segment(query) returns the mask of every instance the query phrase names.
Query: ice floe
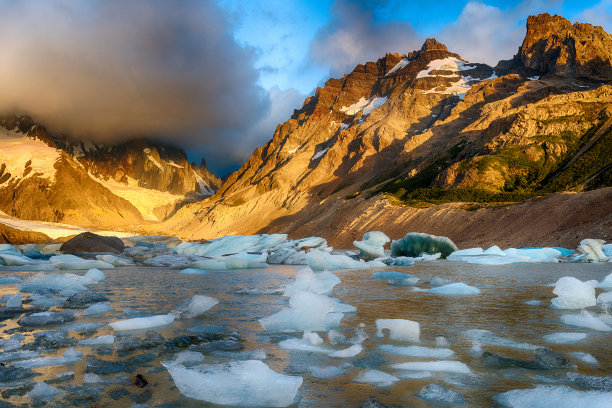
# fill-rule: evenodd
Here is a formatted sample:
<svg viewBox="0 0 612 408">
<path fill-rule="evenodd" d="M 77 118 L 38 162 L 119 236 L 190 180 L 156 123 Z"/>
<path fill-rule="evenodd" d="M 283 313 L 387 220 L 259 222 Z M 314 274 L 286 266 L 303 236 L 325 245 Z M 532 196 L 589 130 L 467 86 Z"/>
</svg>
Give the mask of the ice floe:
<svg viewBox="0 0 612 408">
<path fill-rule="evenodd" d="M 383 233 L 379 231 L 371 231 L 364 234 L 361 241 L 354 241 L 353 243 L 360 251 L 360 256 L 362 259 L 371 260 L 385 256 L 384 245 L 390 241 L 389 237 Z"/>
<path fill-rule="evenodd" d="M 453 350 L 446 348 L 431 348 L 419 346 L 407 346 L 405 347 L 386 344 L 380 346 L 381 350 L 392 354 L 410 357 L 429 358 L 438 358 L 442 359 L 451 357 L 454 353 Z"/>
<path fill-rule="evenodd" d="M 598 331 L 612 331 L 612 327 L 602 321 L 602 320 L 585 310 L 581 310 L 581 314 L 568 314 L 561 316 L 561 320 L 564 324 L 587 328 Z"/>
<path fill-rule="evenodd" d="M 315 274 L 309 267 L 304 267 L 297 270 L 294 283 L 287 286 L 284 292 L 284 296 L 290 296 L 297 291 L 305 291 L 317 294 L 326 294 L 331 292 L 336 285 L 340 283 L 340 279 L 335 275 L 327 271 L 320 272 Z"/>
<path fill-rule="evenodd" d="M 509 339 L 498 336 L 487 330 L 473 329 L 464 332 L 462 334 L 467 337 L 481 344 L 486 345 L 492 345 L 504 347 L 521 350 L 534 350 L 539 347 L 528 343 L 522 343 Z"/>
<path fill-rule="evenodd" d="M 510 248 L 503 250 L 497 246 L 493 246 L 485 250 L 481 248 L 472 248 L 455 251 L 446 258 L 452 261 L 464 262 L 472 264 L 491 265 L 503 265 L 515 263 L 548 262 L 558 262 L 563 253 L 557 248 L 544 247 L 542 248 Z"/>
<path fill-rule="evenodd" d="M 222 270 L 245 269 L 266 268 L 267 264 L 260 262 L 247 259 L 237 256 L 221 256 L 209 259 L 203 259 L 192 263 L 188 265 L 188 268 L 192 268 L 204 270 Z"/>
<path fill-rule="evenodd" d="M 551 301 L 554 307 L 560 309 L 579 309 L 596 305 L 595 290 L 593 286 L 570 276 L 566 276 L 559 279 L 556 284 L 553 293 L 558 296 Z"/>
<path fill-rule="evenodd" d="M 431 254 L 429 255 L 440 253 L 443 258 L 458 250 L 457 246 L 449 239 L 450 238 L 423 233 L 412 232 L 407 234 L 403 239 L 395 240 L 391 243 L 391 254 L 393 257 L 400 256 L 417 257 L 423 254 Z"/>
<path fill-rule="evenodd" d="M 49 385 L 44 382 L 37 382 L 33 388 L 28 394 L 29 398 L 34 401 L 50 401 L 54 399 L 61 394 L 61 391 Z"/>
<path fill-rule="evenodd" d="M 96 268 L 99 269 L 112 269 L 115 267 L 111 264 L 100 260 L 87 260 L 74 255 L 59 255 L 53 256 L 49 259 L 49 263 L 55 267 L 59 269 L 64 269 L 75 270 Z"/>
<path fill-rule="evenodd" d="M 607 289 L 612 289 L 612 273 L 608 275 L 597 285 L 597 287 Z"/>
<path fill-rule="evenodd" d="M 86 316 L 104 313 L 108 312 L 113 310 L 109 302 L 99 302 L 101 303 L 96 303 L 83 310 L 83 315 Z"/>
<path fill-rule="evenodd" d="M 373 384 L 377 386 L 383 387 L 387 387 L 400 380 L 398 377 L 392 375 L 379 370 L 372 369 L 372 370 L 361 371 L 355 379 L 356 382 L 363 383 L 368 383 Z"/>
<path fill-rule="evenodd" d="M 289 301 L 289 308 L 286 308 L 272 315 L 260 319 L 260 323 L 265 330 L 277 330 L 294 331 L 298 330 L 325 331 L 338 326 L 343 317 L 343 313 L 334 312 L 334 306 L 335 302 L 327 296 L 296 290 L 291 297 Z"/>
<path fill-rule="evenodd" d="M 350 358 L 354 357 L 358 355 L 363 351 L 363 347 L 359 344 L 355 344 L 345 349 L 333 351 L 328 353 L 328 356 L 338 358 Z"/>
<path fill-rule="evenodd" d="M 346 366 L 328 366 L 322 367 L 312 366 L 308 367 L 308 371 L 313 375 L 311 376 L 321 379 L 330 379 L 334 377 L 340 376 L 345 374 L 347 370 L 350 365 Z"/>
<path fill-rule="evenodd" d="M 438 361 L 418 362 L 410 362 L 394 364 L 391 365 L 392 368 L 400 370 L 420 371 L 441 372 L 459 373 L 466 374 L 470 374 L 471 371 L 467 365 L 461 362 L 448 360 L 442 360 Z"/>
<path fill-rule="evenodd" d="M 178 363 L 167 361 L 161 363 L 169 372 L 180 393 L 188 397 L 216 404 L 227 405 L 261 407 L 285 407 L 293 404 L 303 381 L 302 377 L 290 376 L 277 373 L 269 368 L 266 364 L 258 360 L 249 360 L 213 365 L 215 364 L 198 366 L 189 369 Z"/>
<path fill-rule="evenodd" d="M 182 314 L 183 317 L 189 318 L 193 318 L 201 315 L 208 310 L 220 302 L 216 299 L 211 297 L 200 295 L 194 295 L 190 300 L 179 306 L 179 310 Z"/>
<path fill-rule="evenodd" d="M 112 346 L 114 343 L 116 338 L 112 335 L 106 335 L 102 336 L 80 340 L 78 344 L 84 346 Z"/>
<path fill-rule="evenodd" d="M 305 256 L 308 263 L 311 268 L 316 271 L 347 269 L 364 269 L 386 267 L 384 263 L 375 260 L 366 262 L 362 260 L 356 260 L 346 255 L 340 254 L 333 254 L 317 249 L 311 249 Z"/>
<path fill-rule="evenodd" d="M 504 393 L 495 395 L 493 399 L 504 408 L 547 408 L 551 407 L 560 408 L 574 408 L 578 407 L 601 408 L 609 408 L 612 400 L 612 392 L 592 391 L 582 391 L 576 390 L 567 386 L 557 385 L 544 385 L 529 389 L 512 390 Z"/>
<path fill-rule="evenodd" d="M 557 332 L 559 333 L 554 333 L 543 336 L 543 337 L 546 342 L 558 344 L 569 344 L 578 342 L 585 339 L 587 337 L 587 333 L 573 332 Z"/>
<path fill-rule="evenodd" d="M 71 348 L 64 352 L 63 357 L 54 357 L 36 358 L 28 360 L 24 360 L 16 362 L 11 365 L 14 367 L 25 368 L 44 367 L 48 366 L 69 365 L 81 361 L 82 353 L 77 352 L 72 348 Z"/>
<path fill-rule="evenodd" d="M 175 318 L 174 314 L 167 314 L 165 315 L 158 315 L 147 317 L 134 318 L 130 319 L 117 321 L 109 324 L 115 331 L 122 331 L 143 330 L 158 327 L 169 325 L 173 323 Z"/>
<path fill-rule="evenodd" d="M 598 367 L 599 363 L 595 357 L 589 353 L 585 352 L 569 352 L 568 354 L 572 357 L 586 365 L 593 367 Z"/>
<path fill-rule="evenodd" d="M 389 330 L 389 338 L 393 340 L 418 342 L 420 335 L 420 326 L 418 322 L 402 319 L 376 319 L 377 337 L 384 337 L 384 330 Z"/>
<path fill-rule="evenodd" d="M 428 289 L 416 288 L 414 289 L 415 291 L 446 295 L 474 295 L 482 292 L 477 288 L 466 284 L 462 282 L 454 283 Z"/>
<path fill-rule="evenodd" d="M 289 339 L 279 342 L 279 347 L 282 349 L 288 350 L 309 352 L 324 353 L 328 354 L 331 350 L 325 346 L 323 340 L 317 333 L 308 331 L 304 331 L 302 339 Z"/>
</svg>

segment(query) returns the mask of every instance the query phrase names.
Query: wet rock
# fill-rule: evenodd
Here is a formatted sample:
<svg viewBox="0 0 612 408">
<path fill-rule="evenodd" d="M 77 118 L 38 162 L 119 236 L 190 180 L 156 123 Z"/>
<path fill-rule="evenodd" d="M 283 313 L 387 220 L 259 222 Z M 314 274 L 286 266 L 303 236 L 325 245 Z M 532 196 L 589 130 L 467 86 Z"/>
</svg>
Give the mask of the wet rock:
<svg viewBox="0 0 612 408">
<path fill-rule="evenodd" d="M 567 373 L 567 378 L 570 384 L 584 390 L 590 390 L 608 392 L 612 392 L 612 376 L 605 377 L 591 376 L 583 374 L 577 373 L 571 372 L 573 373 Z"/>
<path fill-rule="evenodd" d="M 13 382 L 19 380 L 31 378 L 39 375 L 38 373 L 29 368 L 18 368 L 9 366 L 1 365 L 0 363 L 0 383 Z"/>
<path fill-rule="evenodd" d="M 362 368 L 368 368 L 368 369 L 382 366 L 388 363 L 384 356 L 382 352 L 378 350 L 369 350 L 365 357 L 359 359 L 354 361 L 353 364 L 354 366 Z"/>
<path fill-rule="evenodd" d="M 93 358 L 87 360 L 85 365 L 87 373 L 94 373 L 100 375 L 105 375 L 118 373 L 125 372 L 129 372 L 128 367 L 124 364 L 120 362 L 114 362 L 97 359 Z"/>
<path fill-rule="evenodd" d="M 129 367 L 129 373 L 148 363 L 155 360 L 158 356 L 158 354 L 154 352 L 149 352 L 151 353 L 140 354 L 128 359 L 121 362 Z"/>
<path fill-rule="evenodd" d="M 176 337 L 165 342 L 164 346 L 169 349 L 182 348 L 188 347 L 194 345 L 200 345 L 203 343 L 210 343 L 228 340 L 232 342 L 241 342 L 242 340 L 237 333 L 219 333 L 214 332 L 210 333 L 201 333 L 197 335 L 189 335 Z M 202 345 L 202 347 L 211 350 L 224 350 L 223 347 L 226 347 L 221 343 L 217 343 L 217 345 L 208 346 Z M 225 351 L 232 351 L 241 350 L 243 346 L 239 348 L 225 349 Z M 237 347 L 236 345 L 232 346 L 228 342 L 227 347 Z M 202 351 L 198 349 L 195 351 Z"/>
<path fill-rule="evenodd" d="M 34 334 L 34 342 L 27 344 L 25 347 L 32 350 L 36 350 L 40 348 L 49 349 L 56 349 L 68 347 L 77 344 L 77 339 L 73 337 L 66 337 L 64 332 L 56 331 L 53 332 L 40 332 Z"/>
<path fill-rule="evenodd" d="M 531 361 L 518 360 L 507 358 L 488 352 L 483 353 L 481 360 L 483 367 L 488 368 L 522 368 L 538 370 L 566 369 L 573 368 L 576 366 L 565 358 L 549 349 L 545 348 L 538 348 L 535 353 L 535 359 Z"/>
<path fill-rule="evenodd" d="M 72 308 L 83 308 L 87 307 L 91 304 L 108 301 L 109 299 L 103 295 L 91 290 L 87 290 L 78 292 L 69 297 L 66 301 L 66 306 Z"/>
<path fill-rule="evenodd" d="M 415 395 L 421 399 L 434 402 L 451 404 L 456 405 L 465 405 L 466 402 L 460 393 L 442 385 L 438 384 L 429 384 L 421 389 L 421 391 Z"/>
<path fill-rule="evenodd" d="M 361 406 L 361 408 L 388 408 L 388 406 L 384 404 L 383 404 L 375 398 L 372 397 L 365 401 Z"/>
<path fill-rule="evenodd" d="M 152 395 L 152 390 L 148 389 L 142 393 L 138 394 L 131 394 L 130 397 L 135 403 L 143 403 L 151 399 Z"/>
<path fill-rule="evenodd" d="M 101 395 L 104 391 L 104 387 L 96 386 L 81 385 L 71 384 L 59 388 L 68 394 L 68 398 L 67 399 L 71 402 L 72 406 L 92 406 L 92 402 L 98 401 L 101 397 Z"/>
<path fill-rule="evenodd" d="M 13 318 L 22 314 L 27 314 L 40 313 L 46 310 L 42 308 L 31 307 L 33 308 L 25 308 L 21 307 L 15 308 L 10 307 L 0 306 L 0 320 L 4 320 Z"/>
<path fill-rule="evenodd" d="M 163 336 L 156 332 L 152 331 L 146 331 L 144 338 L 134 337 L 125 337 L 123 338 L 115 344 L 115 349 L 119 352 L 129 352 L 134 350 L 145 349 L 149 349 L 157 347 L 162 345 L 166 341 Z"/>
<path fill-rule="evenodd" d="M 30 392 L 33 388 L 35 384 L 26 384 L 28 385 L 17 386 L 19 387 L 7 388 L 3 389 L 0 394 L 2 398 L 9 399 L 10 397 L 17 396 L 23 396 Z M 1 405 L 0 405 L 1 408 L 3 406 Z"/>
<path fill-rule="evenodd" d="M 215 351 L 239 351 L 244 349 L 243 343 L 237 340 L 218 340 L 191 346 L 190 350 L 194 351 L 198 351 L 203 353 L 207 353 Z"/>
<path fill-rule="evenodd" d="M 122 387 L 118 388 L 116 388 L 110 391 L 109 394 L 110 398 L 114 400 L 118 400 L 122 398 L 124 396 L 129 394 L 128 390 Z"/>
<path fill-rule="evenodd" d="M 148 386 L 148 382 L 145 377 L 141 374 L 137 374 L 137 375 L 133 377 L 131 383 L 141 388 L 144 388 L 147 384 Z"/>
<path fill-rule="evenodd" d="M 41 326 L 39 325 L 55 324 L 67 322 L 75 320 L 77 316 L 77 313 L 73 311 L 65 311 L 51 312 L 47 311 L 45 312 L 41 312 L 22 317 L 18 322 L 20 325 Z"/>
<path fill-rule="evenodd" d="M 119 238 L 102 236 L 89 232 L 86 232 L 79 234 L 67 241 L 60 247 L 60 251 L 68 253 L 108 253 L 119 254 L 124 250 L 125 246 L 123 242 Z"/>
</svg>

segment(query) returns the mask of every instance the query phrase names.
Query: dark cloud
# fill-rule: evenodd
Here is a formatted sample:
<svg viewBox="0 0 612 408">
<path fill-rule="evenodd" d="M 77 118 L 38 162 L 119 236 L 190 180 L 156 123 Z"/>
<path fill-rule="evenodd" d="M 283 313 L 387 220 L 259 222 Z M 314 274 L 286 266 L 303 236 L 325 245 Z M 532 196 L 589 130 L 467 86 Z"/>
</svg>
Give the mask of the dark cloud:
<svg viewBox="0 0 612 408">
<path fill-rule="evenodd" d="M 375 18 L 376 7 L 383 7 L 387 5 L 369 1 L 362 2 L 339 0 L 332 5 L 331 11 L 332 17 L 328 24 L 319 30 L 311 45 L 310 57 L 313 62 L 323 66 L 330 66 L 330 73 L 335 76 L 350 72 L 359 63 L 376 60 L 388 52 L 406 53 L 415 49 L 419 49 L 422 44 L 423 39 L 408 22 L 391 21 L 382 23 L 377 22 Z"/>
<path fill-rule="evenodd" d="M 70 1 L 50 0 L 42 2 L 0 1 L 0 48 L 3 54 L 0 69 L 0 109 L 15 109 L 30 114 L 52 129 L 99 141 L 115 141 L 132 137 L 155 136 L 187 148 L 195 147 L 207 154 L 207 162 L 215 166 L 225 163 L 237 147 L 250 145 L 251 149 L 271 137 L 271 133 L 262 141 L 250 136 L 252 126 L 270 115 L 270 94 L 257 85 L 258 71 L 254 69 L 255 53 L 236 44 L 224 13 L 213 2 L 192 0 L 172 1 L 140 0 Z"/>
</svg>

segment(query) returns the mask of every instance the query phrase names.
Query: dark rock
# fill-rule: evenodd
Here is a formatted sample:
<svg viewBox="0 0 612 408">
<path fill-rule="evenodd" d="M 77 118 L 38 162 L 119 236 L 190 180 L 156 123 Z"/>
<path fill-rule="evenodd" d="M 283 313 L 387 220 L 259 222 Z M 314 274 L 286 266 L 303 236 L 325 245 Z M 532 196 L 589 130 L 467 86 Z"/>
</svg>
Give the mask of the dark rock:
<svg viewBox="0 0 612 408">
<path fill-rule="evenodd" d="M 415 395 L 421 399 L 428 401 L 457 405 L 465 405 L 466 402 L 460 393 L 442 385 L 438 384 L 429 384 L 421 389 L 421 391 Z"/>
<path fill-rule="evenodd" d="M 132 378 L 132 384 L 133 384 L 141 388 L 144 388 L 147 384 L 148 386 L 148 382 L 145 377 L 141 374 L 135 374 L 137 375 Z"/>
<path fill-rule="evenodd" d="M 163 336 L 156 332 L 152 331 L 146 331 L 144 338 L 132 337 L 125 337 L 115 344 L 115 349 L 119 352 L 129 352 L 134 350 L 143 349 L 148 349 L 156 347 L 162 345 L 166 341 Z"/>
<path fill-rule="evenodd" d="M 353 364 L 357 367 L 366 368 L 370 369 L 371 368 L 379 367 L 388 363 L 384 356 L 382 352 L 378 350 L 372 350 L 367 352 L 366 356 L 354 361 Z"/>
<path fill-rule="evenodd" d="M 129 394 L 129 392 L 127 389 L 120 387 L 121 388 L 116 388 L 110 391 L 109 394 L 110 398 L 112 398 L 114 400 L 118 400 L 122 398 L 124 396 Z"/>
<path fill-rule="evenodd" d="M 576 367 L 569 360 L 547 348 L 538 348 L 535 353 L 535 359 L 531 361 L 518 360 L 507 358 L 488 352 L 483 353 L 481 360 L 482 367 L 491 368 L 523 368 L 537 370 L 566 369 Z"/>
<path fill-rule="evenodd" d="M 19 368 L 15 367 L 7 366 L 0 364 L 0 382 L 10 382 L 29 378 L 34 377 L 39 375 L 38 373 L 29 368 Z"/>
<path fill-rule="evenodd" d="M 373 397 L 365 401 L 361 406 L 361 408 L 388 408 L 388 406 L 382 403 L 375 398 Z"/>
<path fill-rule="evenodd" d="M 94 303 L 104 302 L 110 300 L 103 295 L 91 290 L 87 290 L 85 291 L 80 291 L 69 297 L 66 301 L 66 306 L 73 308 L 83 308 L 88 306 Z"/>
<path fill-rule="evenodd" d="M 137 394 L 131 394 L 130 397 L 135 403 L 143 403 L 147 401 L 152 398 L 152 393 L 151 389 L 146 389 L 143 393 Z"/>
<path fill-rule="evenodd" d="M 34 334 L 34 342 L 28 344 L 24 347 L 31 350 L 36 350 L 40 348 L 49 349 L 57 349 L 69 347 L 77 343 L 77 339 L 73 337 L 66 337 L 63 332 L 56 331 L 54 332 L 40 332 Z"/>
<path fill-rule="evenodd" d="M 206 343 L 199 343 L 201 344 L 191 346 L 189 350 L 199 351 L 205 353 L 216 351 L 239 351 L 244 349 L 244 346 L 242 342 L 235 340 L 219 340 Z"/>
<path fill-rule="evenodd" d="M 27 384 L 29 385 L 24 385 L 12 388 L 6 388 L 1 391 L 1 394 L 3 398 L 8 399 L 13 396 L 23 396 L 30 392 L 33 388 L 35 384 Z M 0 404 L 0 408 L 3 406 L 1 405 Z"/>
<path fill-rule="evenodd" d="M 22 314 L 30 314 L 42 312 L 46 309 L 34 307 L 28 308 L 18 307 L 20 308 L 9 308 L 4 306 L 0 306 L 0 320 L 10 319 Z"/>
<path fill-rule="evenodd" d="M 591 390 L 607 392 L 612 392 L 612 377 L 603 377 L 584 375 L 586 374 L 575 373 L 567 373 L 567 378 L 570 384 L 582 389 L 587 390 Z"/>
<path fill-rule="evenodd" d="M 76 319 L 76 312 L 72 311 L 60 311 L 56 312 L 43 312 L 30 315 L 22 317 L 18 322 L 20 325 L 41 326 L 39 325 L 55 324 L 67 322 L 72 321 Z"/>
<path fill-rule="evenodd" d="M 87 373 L 94 373 L 100 375 L 104 375 L 125 372 L 129 372 L 128 367 L 124 364 L 120 362 L 114 362 L 96 359 L 88 359 L 85 365 Z"/>
<path fill-rule="evenodd" d="M 88 253 L 92 252 L 97 253 L 110 253 L 119 254 L 124 250 L 125 246 L 120 238 L 102 236 L 89 232 L 83 232 L 65 242 L 60 248 L 61 252 L 76 253 Z"/>
</svg>

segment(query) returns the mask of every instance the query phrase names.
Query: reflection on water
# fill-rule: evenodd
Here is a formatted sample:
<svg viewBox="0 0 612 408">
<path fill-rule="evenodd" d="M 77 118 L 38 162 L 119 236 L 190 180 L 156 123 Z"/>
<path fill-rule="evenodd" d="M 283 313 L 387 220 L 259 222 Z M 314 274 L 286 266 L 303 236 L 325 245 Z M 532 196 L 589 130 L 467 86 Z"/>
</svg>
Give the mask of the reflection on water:
<svg viewBox="0 0 612 408">
<path fill-rule="evenodd" d="M 382 403 L 418 407 L 431 406 L 413 395 L 430 382 L 443 384 L 460 392 L 471 406 L 491 406 L 493 394 L 517 388 L 530 388 L 536 384 L 564 383 L 567 370 L 533 371 L 519 369 L 489 370 L 482 367 L 479 357 L 471 356 L 472 341 L 461 333 L 471 329 L 488 330 L 499 336 L 534 345 L 545 345 L 566 356 L 575 351 L 588 352 L 599 361 L 599 367 L 593 368 L 574 360 L 580 373 L 602 376 L 609 375 L 612 367 L 612 345 L 609 334 L 563 325 L 559 319 L 563 312 L 551 308 L 552 284 L 561 276 L 574 276 L 581 280 L 602 279 L 611 271 L 608 265 L 584 264 L 519 264 L 493 267 L 443 262 L 430 262 L 408 267 L 387 268 L 419 277 L 421 284 L 437 276 L 478 287 L 482 294 L 470 296 L 445 296 L 413 291 L 411 287 L 395 286 L 370 278 L 374 271 L 335 271 L 342 281 L 333 292 L 344 302 L 358 307 L 358 312 L 344 316 L 341 329 L 353 329 L 363 322 L 369 338 L 364 344 L 365 351 L 352 359 L 334 359 L 322 354 L 283 351 L 277 347 L 278 341 L 288 338 L 286 334 L 264 332 L 257 321 L 287 306 L 287 298 L 277 295 L 278 289 L 292 281 L 295 271 L 294 267 L 271 267 L 263 270 L 219 272 L 206 275 L 184 275 L 166 268 L 121 268 L 104 272 L 108 278 L 93 288 L 109 297 L 114 310 L 102 316 L 81 317 L 78 322 L 104 322 L 126 318 L 124 307 L 145 314 L 162 314 L 173 310 L 178 304 L 196 294 L 216 297 L 221 302 L 199 318 L 176 321 L 173 327 L 158 330 L 166 339 L 184 334 L 181 330 L 198 325 L 221 325 L 238 332 L 246 341 L 246 350 L 263 349 L 268 356 L 265 362 L 276 371 L 304 377 L 300 407 L 357 407 L 370 396 L 376 396 Z M 409 319 L 421 323 L 421 346 L 435 347 L 435 337 L 444 336 L 455 353 L 451 359 L 467 363 L 474 375 L 433 374 L 430 378 L 402 380 L 387 388 L 353 382 L 358 374 L 369 367 L 400 376 L 403 372 L 394 370 L 389 366 L 394 363 L 429 360 L 394 355 L 382 352 L 378 347 L 383 344 L 410 345 L 375 337 L 375 321 L 379 318 Z M 153 361 L 144 364 L 131 374 L 142 373 L 149 380 L 152 397 L 147 402 L 152 406 L 163 402 L 174 403 L 167 406 L 211 406 L 205 403 L 182 397 L 159 362 L 173 357 L 173 353 L 163 353 Z M 52 380 L 57 373 L 75 371 L 74 384 L 82 384 L 86 358 L 94 357 L 111 361 L 118 358 L 111 350 L 103 351 L 77 346 L 85 355 L 83 361 L 72 366 L 46 367 L 35 369 L 44 375 L 34 378 L 38 381 Z M 136 401 L 128 395 L 116 400 L 109 398 L 111 390 L 124 386 L 132 395 L 143 391 L 130 385 L 96 384 L 103 388 L 98 406 L 129 407 Z M 569 345 L 545 344 L 543 336 L 555 332 L 587 332 L 587 339 Z M 327 380 L 314 378 L 307 369 L 313 366 L 344 366 L 346 374 Z M 512 358 L 533 359 L 533 352 L 483 344 L 483 349 Z M 111 327 L 105 326 L 93 334 L 71 333 L 74 337 L 82 338 L 113 334 Z M 0 330 L 0 338 L 5 338 L 17 325 L 14 320 L 7 320 Z M 6 401 L 28 403 L 27 395 L 6 397 Z M 15 292 L 16 285 L 1 285 L 0 295 Z M 226 361 L 220 358 L 208 356 L 206 362 Z M 37 330 L 25 333 L 27 344 Z M 541 306 L 525 304 L 531 300 L 541 300 Z M 64 349 L 44 354 L 59 357 Z M 50 326 L 43 330 L 57 330 L 59 326 Z M 103 378 L 115 381 L 115 374 Z"/>
</svg>

